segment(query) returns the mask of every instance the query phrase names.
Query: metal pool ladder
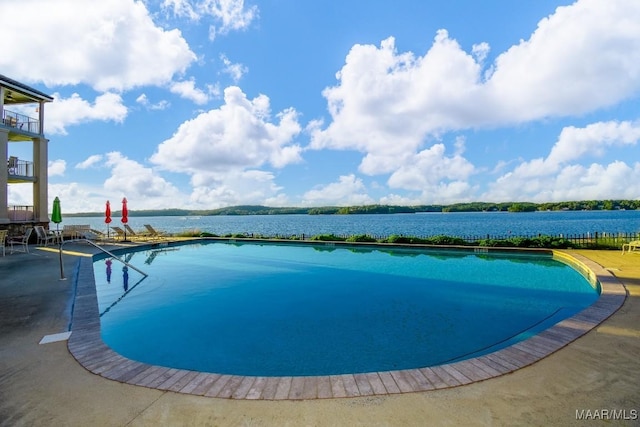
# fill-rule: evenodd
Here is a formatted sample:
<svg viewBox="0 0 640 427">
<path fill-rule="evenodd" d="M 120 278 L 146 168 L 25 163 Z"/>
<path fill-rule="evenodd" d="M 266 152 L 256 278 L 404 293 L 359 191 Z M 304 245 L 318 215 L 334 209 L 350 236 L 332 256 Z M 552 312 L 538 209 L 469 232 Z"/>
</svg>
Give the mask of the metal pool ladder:
<svg viewBox="0 0 640 427">
<path fill-rule="evenodd" d="M 73 242 L 84 241 L 90 244 L 96 248 L 122 263 L 126 266 L 131 268 L 146 277 L 149 275 L 139 269 L 125 261 L 119 258 L 119 257 L 95 243 L 87 239 L 81 238 L 83 239 L 75 239 L 60 243 L 59 248 L 60 266 L 60 270 L 61 276 L 60 280 L 66 280 L 66 277 L 64 275 L 64 270 L 62 260 L 62 247 L 65 243 L 69 242 Z"/>
</svg>

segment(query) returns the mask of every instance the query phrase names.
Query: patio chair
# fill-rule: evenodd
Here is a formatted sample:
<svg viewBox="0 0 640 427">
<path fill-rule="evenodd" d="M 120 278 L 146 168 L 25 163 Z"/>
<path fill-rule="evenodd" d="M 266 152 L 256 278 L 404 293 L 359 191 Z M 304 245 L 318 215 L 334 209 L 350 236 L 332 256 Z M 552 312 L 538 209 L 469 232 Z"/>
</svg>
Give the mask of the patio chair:
<svg viewBox="0 0 640 427">
<path fill-rule="evenodd" d="M 58 236 L 55 232 L 48 231 L 42 226 L 35 226 L 34 229 L 36 233 L 37 237 L 37 245 L 42 245 L 47 246 L 51 242 L 56 243 L 58 240 Z"/>
<path fill-rule="evenodd" d="M 65 236 L 68 239 L 77 239 L 82 237 L 84 233 L 90 231 L 90 225 L 64 225 L 62 232 L 62 239 L 64 240 Z"/>
<path fill-rule="evenodd" d="M 10 156 L 8 162 L 8 171 L 9 175 L 17 175 L 18 173 L 18 158 L 14 156 Z"/>
<path fill-rule="evenodd" d="M 12 236 L 7 239 L 10 245 L 10 252 L 12 255 L 14 251 L 29 253 L 28 246 L 31 235 L 33 231 L 33 227 L 28 227 L 24 235 L 20 236 Z M 15 246 L 21 246 L 23 249 L 15 249 Z"/>
<path fill-rule="evenodd" d="M 119 239 L 123 240 L 125 237 L 125 231 L 121 228 L 116 226 L 112 226 L 111 229 L 113 231 L 116 233 L 115 239 Z"/>
<path fill-rule="evenodd" d="M 90 231 L 85 232 L 83 237 L 86 239 L 90 240 L 105 241 L 112 241 L 114 238 L 101 231 L 92 228 L 88 230 Z"/>
<path fill-rule="evenodd" d="M 2 249 L 3 255 L 4 257 L 6 254 L 5 249 L 6 239 L 8 231 L 6 230 L 0 230 L 0 244 Z"/>
<path fill-rule="evenodd" d="M 150 224 L 144 224 L 144 226 L 148 232 L 148 236 L 154 239 L 161 239 L 167 236 L 166 235 L 166 234 L 162 232 L 159 232 L 153 228 Z"/>
<path fill-rule="evenodd" d="M 625 248 L 627 248 L 628 253 L 635 252 L 640 250 L 640 240 L 635 240 L 630 242 L 622 245 L 622 254 L 626 253 L 625 252 Z"/>
<path fill-rule="evenodd" d="M 128 224 L 124 224 L 125 229 L 127 233 L 127 237 L 129 237 L 133 239 L 138 239 L 138 240 L 142 239 L 142 240 L 149 236 L 144 235 L 146 234 L 141 234 L 134 231 Z"/>
</svg>

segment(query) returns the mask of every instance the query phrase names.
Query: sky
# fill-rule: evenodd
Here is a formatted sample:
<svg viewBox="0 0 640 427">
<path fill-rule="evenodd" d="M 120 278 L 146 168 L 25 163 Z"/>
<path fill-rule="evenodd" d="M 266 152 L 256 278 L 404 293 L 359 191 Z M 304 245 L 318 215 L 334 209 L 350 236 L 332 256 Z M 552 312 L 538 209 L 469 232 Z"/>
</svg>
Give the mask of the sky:
<svg viewBox="0 0 640 427">
<path fill-rule="evenodd" d="M 130 210 L 175 208 L 207 209 L 246 204 L 277 206 L 413 205 L 467 202 L 550 201 L 640 198 L 640 1 L 636 0 L 467 0 L 345 0 L 341 1 L 259 0 L 0 0 L 0 16 L 16 16 L 20 19 L 3 19 L 0 73 L 53 96 L 54 101 L 45 105 L 45 134 L 49 141 L 49 198 L 59 197 L 66 212 L 100 212 L 108 199 L 115 206 L 126 196 Z M 30 185 L 10 185 L 9 204 L 33 204 Z M 30 143 L 10 144 L 9 154 L 28 160 L 32 158 Z M 38 117 L 32 105 L 21 113 Z"/>
</svg>

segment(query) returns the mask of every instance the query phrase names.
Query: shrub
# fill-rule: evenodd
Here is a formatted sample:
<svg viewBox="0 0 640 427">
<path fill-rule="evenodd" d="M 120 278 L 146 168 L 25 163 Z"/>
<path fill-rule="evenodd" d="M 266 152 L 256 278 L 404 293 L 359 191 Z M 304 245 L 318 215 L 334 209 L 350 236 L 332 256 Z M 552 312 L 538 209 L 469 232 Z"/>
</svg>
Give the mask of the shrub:
<svg viewBox="0 0 640 427">
<path fill-rule="evenodd" d="M 506 243 L 502 240 L 492 239 L 482 239 L 477 242 L 478 246 L 485 247 L 496 247 L 505 246 L 504 243 Z"/>
<path fill-rule="evenodd" d="M 199 237 L 219 237 L 218 235 L 211 233 L 207 232 L 203 232 L 199 234 Z"/>
<path fill-rule="evenodd" d="M 345 242 L 378 242 L 376 241 L 378 240 L 371 236 L 365 234 L 362 234 L 358 235 L 353 235 L 347 238 Z"/>
<path fill-rule="evenodd" d="M 540 236 L 533 238 L 519 237 L 515 237 L 507 239 L 483 239 L 477 242 L 477 246 L 488 247 L 509 247 L 532 248 L 548 248 L 553 249 L 568 248 L 573 246 L 569 240 L 559 237 L 545 236 Z"/>
<path fill-rule="evenodd" d="M 325 241 L 344 241 L 347 239 L 344 237 L 340 237 L 333 234 L 323 234 L 319 235 L 316 235 L 312 236 L 310 240 Z"/>
<path fill-rule="evenodd" d="M 514 237 L 506 240 L 505 243 L 510 246 L 523 248 L 532 247 L 539 247 L 537 242 L 534 240 L 524 237 Z"/>
<path fill-rule="evenodd" d="M 443 235 L 438 235 L 425 240 L 424 243 L 432 244 L 437 245 L 466 245 L 467 243 L 466 241 L 460 238 Z M 422 240 L 424 239 L 419 239 Z"/>
<path fill-rule="evenodd" d="M 176 237 L 202 237 L 203 233 L 199 230 L 193 229 L 189 229 L 191 230 L 185 230 L 175 234 Z M 204 236 L 207 237 L 209 236 Z"/>
<path fill-rule="evenodd" d="M 555 237 L 543 235 L 533 239 L 536 244 L 537 245 L 532 247 L 549 248 L 568 248 L 572 246 L 571 242 L 569 240 L 559 237 Z"/>
<path fill-rule="evenodd" d="M 412 243 L 411 238 L 409 237 L 397 235 L 391 235 L 382 241 L 384 243 L 390 243 L 405 244 Z"/>
</svg>

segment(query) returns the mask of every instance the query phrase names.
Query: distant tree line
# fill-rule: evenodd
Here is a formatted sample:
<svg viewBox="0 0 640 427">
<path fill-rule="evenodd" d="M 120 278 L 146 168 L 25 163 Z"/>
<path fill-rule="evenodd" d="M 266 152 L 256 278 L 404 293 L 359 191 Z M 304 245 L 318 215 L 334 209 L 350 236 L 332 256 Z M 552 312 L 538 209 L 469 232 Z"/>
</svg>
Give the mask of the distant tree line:
<svg viewBox="0 0 640 427">
<path fill-rule="evenodd" d="M 425 205 L 407 206 L 385 205 L 372 205 L 341 207 L 328 206 L 324 207 L 271 207 L 259 205 L 241 205 L 208 210 L 165 209 L 161 210 L 130 210 L 128 215 L 132 217 L 151 216 L 204 216 L 227 215 L 272 215 L 295 214 L 321 215 L 374 214 L 422 213 L 429 212 L 514 212 L 555 211 L 566 210 L 570 211 L 589 210 L 633 210 L 640 209 L 640 199 L 635 200 L 594 200 L 538 203 L 524 202 L 512 202 L 494 203 L 480 202 L 460 203 L 448 205 Z M 85 212 L 65 215 L 70 217 L 77 216 L 93 217 L 104 216 L 103 212 Z M 115 210 L 112 215 L 115 219 L 121 214 Z"/>
</svg>

